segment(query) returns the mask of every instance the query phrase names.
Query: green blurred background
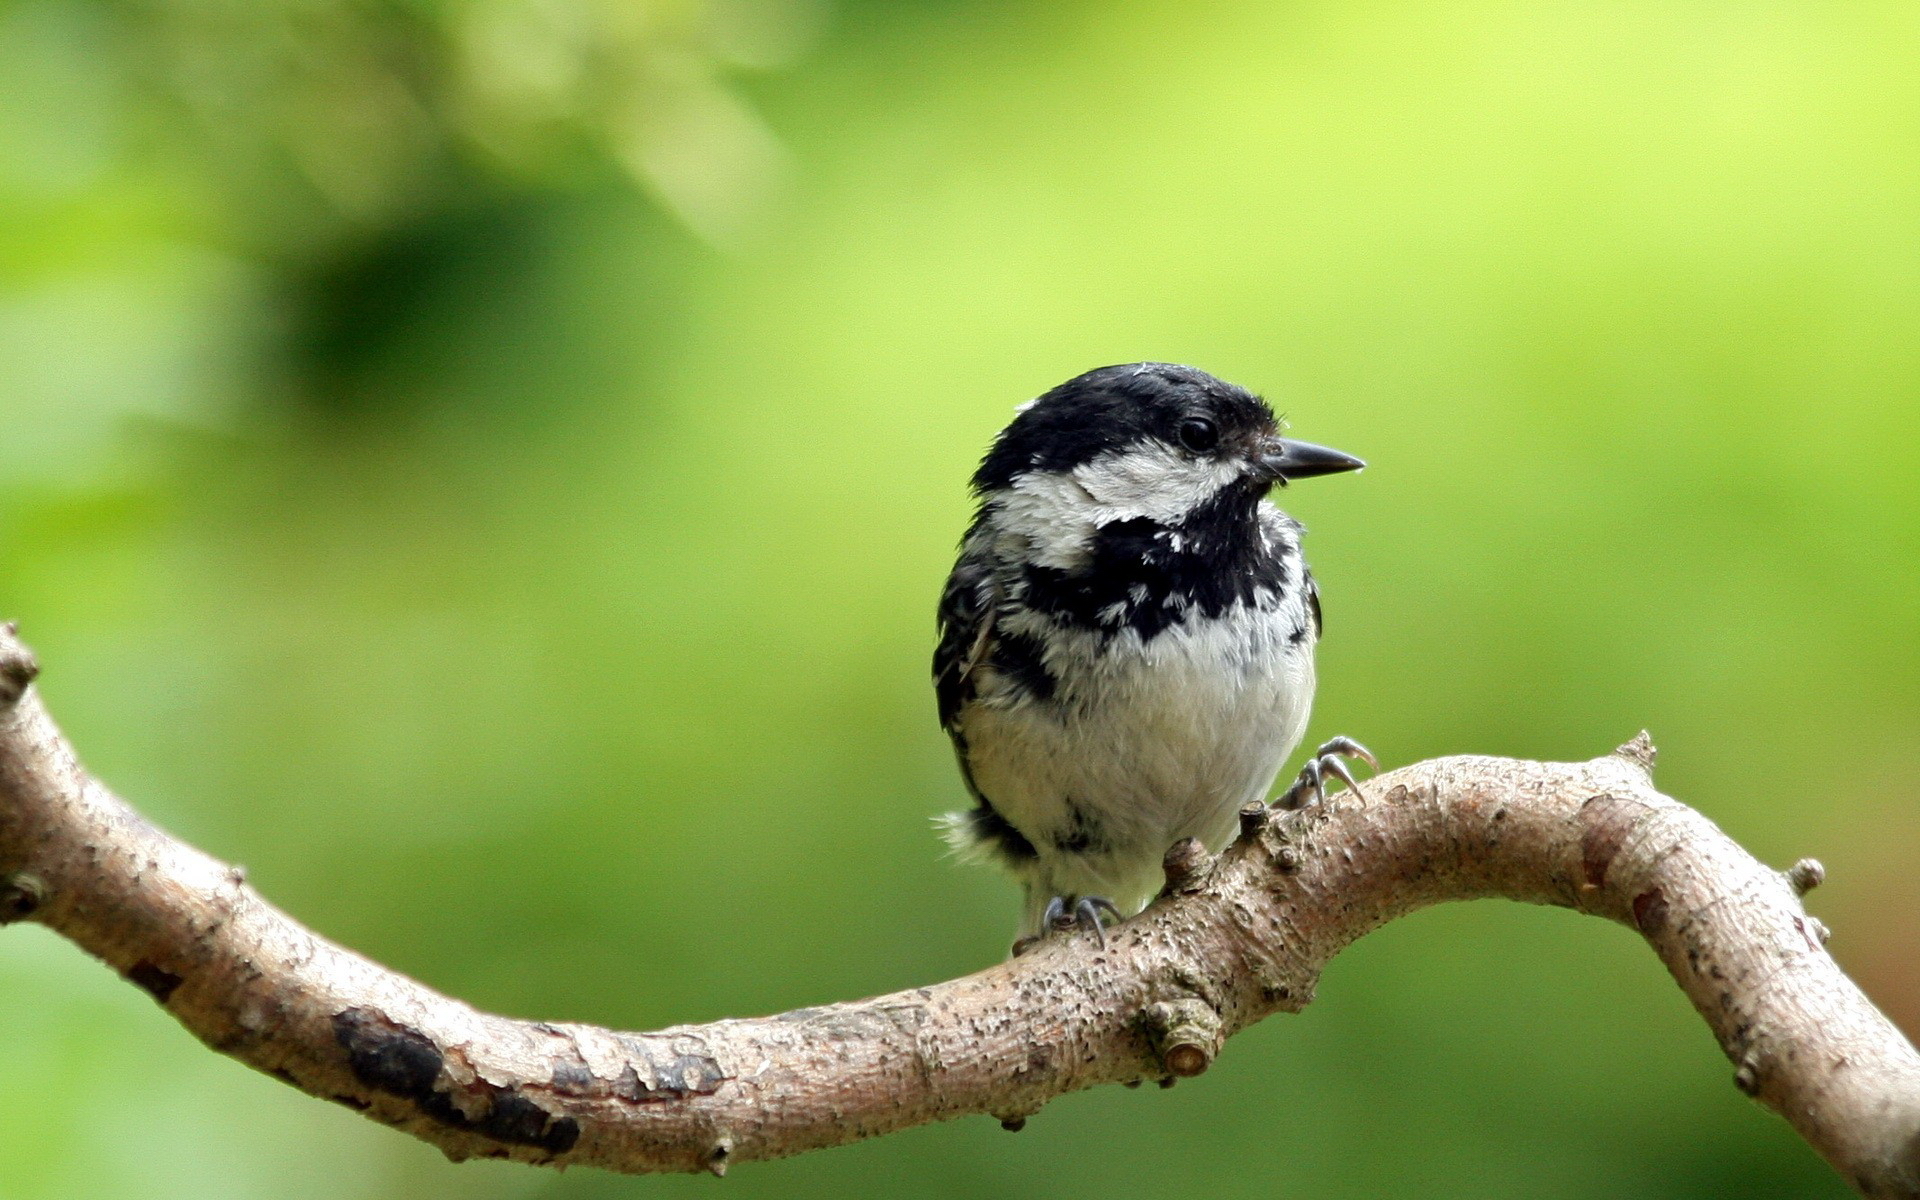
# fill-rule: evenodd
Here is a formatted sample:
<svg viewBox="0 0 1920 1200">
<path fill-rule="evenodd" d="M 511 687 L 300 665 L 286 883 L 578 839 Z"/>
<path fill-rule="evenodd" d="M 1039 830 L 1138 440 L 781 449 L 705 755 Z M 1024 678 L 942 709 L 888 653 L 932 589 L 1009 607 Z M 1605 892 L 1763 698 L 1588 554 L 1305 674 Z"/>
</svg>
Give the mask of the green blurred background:
<svg viewBox="0 0 1920 1200">
<path fill-rule="evenodd" d="M 1833 881 L 1812 897 L 1839 959 L 1908 1030 L 1918 1029 L 1920 586 L 1920 9 L 1911 4 L 1387 2 L 1020 4 L 935 0 L 8 0 L 0 5 L 0 605 L 43 655 L 43 692 L 95 770 L 162 824 L 226 859 L 313 927 L 481 1007 L 639 1028 L 848 998 L 966 973 L 1003 956 L 1016 909 L 1010 884 L 943 859 L 928 818 L 963 801 L 926 683 L 932 604 L 968 509 L 962 481 L 1014 404 L 1091 365 L 1153 357 L 1195 363 L 1268 394 L 1301 435 L 1363 454 L 1373 470 L 1292 490 L 1329 613 L 1314 734 L 1354 733 L 1398 763 L 1455 751 L 1585 759 L 1649 726 L 1665 754 L 1659 780 L 1773 864 L 1818 855 Z M 1741 1097 L 1703 1025 L 1631 932 L 1560 912 L 1489 903 L 1426 912 L 1367 939 L 1331 966 L 1314 1007 L 1238 1037 L 1211 1074 L 1171 1091 L 1110 1089 L 1059 1100 L 1014 1138 L 983 1117 L 700 1180 L 465 1165 L 202 1050 L 142 994 L 35 926 L 0 933 L 0 1197 L 42 1198 L 826 1196 L 1821 1196 L 1844 1190 L 1784 1124 Z"/>
</svg>

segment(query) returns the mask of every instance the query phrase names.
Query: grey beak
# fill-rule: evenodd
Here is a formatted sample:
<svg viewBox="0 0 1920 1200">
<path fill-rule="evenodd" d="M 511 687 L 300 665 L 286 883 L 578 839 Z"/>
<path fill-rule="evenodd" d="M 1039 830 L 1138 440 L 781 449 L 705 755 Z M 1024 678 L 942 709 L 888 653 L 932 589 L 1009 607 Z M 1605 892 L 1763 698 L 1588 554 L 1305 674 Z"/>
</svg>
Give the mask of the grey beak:
<svg viewBox="0 0 1920 1200">
<path fill-rule="evenodd" d="M 1366 465 L 1364 461 L 1338 450 L 1316 444 L 1276 437 L 1269 444 L 1269 449 L 1255 460 L 1256 473 L 1270 482 L 1284 484 L 1291 480 L 1361 469 Z"/>
</svg>

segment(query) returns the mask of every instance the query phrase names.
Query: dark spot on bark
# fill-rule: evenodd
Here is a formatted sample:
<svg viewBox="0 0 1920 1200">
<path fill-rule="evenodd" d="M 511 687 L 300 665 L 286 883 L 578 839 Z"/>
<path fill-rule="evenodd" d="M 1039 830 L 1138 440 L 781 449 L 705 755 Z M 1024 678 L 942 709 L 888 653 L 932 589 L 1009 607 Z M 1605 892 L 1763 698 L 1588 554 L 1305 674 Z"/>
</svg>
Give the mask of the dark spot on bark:
<svg viewBox="0 0 1920 1200">
<path fill-rule="evenodd" d="M 370 1107 L 370 1103 L 360 1097 L 342 1094 L 338 1094 L 331 1097 L 334 1102 L 358 1112 L 363 1112 Z"/>
<path fill-rule="evenodd" d="M 171 995 L 182 982 L 182 977 L 166 970 L 151 961 L 142 959 L 126 972 L 129 980 L 149 993 L 162 1005 L 166 1004 Z"/>
<path fill-rule="evenodd" d="M 579 1138 L 579 1125 L 575 1118 L 555 1115 L 511 1087 L 499 1087 L 478 1080 L 471 1090 L 485 1099 L 487 1107 L 476 1117 L 469 1117 L 456 1103 L 449 1092 L 431 1091 L 417 1102 L 423 1114 L 444 1125 L 474 1132 L 498 1141 L 537 1147 L 558 1155 L 571 1149 Z"/>
<path fill-rule="evenodd" d="M 1632 909 L 1636 925 L 1643 933 L 1650 934 L 1664 930 L 1669 909 L 1659 888 L 1655 888 L 1635 896 L 1632 902 Z"/>
<path fill-rule="evenodd" d="M 354 1007 L 336 1014 L 332 1021 L 336 1039 L 346 1053 L 351 1071 L 358 1080 L 373 1090 L 414 1102 L 423 1114 L 440 1123 L 505 1142 L 539 1147 L 557 1155 L 571 1149 L 581 1131 L 575 1118 L 554 1115 L 513 1087 L 502 1087 L 479 1080 L 469 1087 L 467 1099 L 485 1101 L 479 1116 L 470 1116 L 455 1101 L 452 1091 L 438 1088 L 445 1056 L 431 1038 L 368 1007 Z"/>
<path fill-rule="evenodd" d="M 557 1117 L 519 1092 L 509 1089 L 498 1089 L 493 1095 L 487 1111 L 470 1125 L 475 1131 L 505 1142 L 541 1147 L 555 1153 L 562 1153 L 572 1148 L 579 1138 L 579 1123 L 572 1117 Z M 447 1106 L 455 1117 L 461 1116 L 448 1099 Z M 447 1120 L 451 1124 L 460 1124 L 459 1120 Z"/>
<path fill-rule="evenodd" d="M 443 1053 L 427 1035 L 393 1021 L 370 1007 L 354 1007 L 336 1014 L 332 1020 L 336 1040 L 347 1054 L 351 1071 L 363 1084 L 378 1091 L 421 1102 L 433 1095 L 433 1088 L 443 1065 Z"/>
<path fill-rule="evenodd" d="M 1634 828 L 1644 805 L 1608 794 L 1592 796 L 1580 810 L 1582 864 L 1585 883 L 1590 887 L 1602 887 L 1611 863 Z"/>
</svg>

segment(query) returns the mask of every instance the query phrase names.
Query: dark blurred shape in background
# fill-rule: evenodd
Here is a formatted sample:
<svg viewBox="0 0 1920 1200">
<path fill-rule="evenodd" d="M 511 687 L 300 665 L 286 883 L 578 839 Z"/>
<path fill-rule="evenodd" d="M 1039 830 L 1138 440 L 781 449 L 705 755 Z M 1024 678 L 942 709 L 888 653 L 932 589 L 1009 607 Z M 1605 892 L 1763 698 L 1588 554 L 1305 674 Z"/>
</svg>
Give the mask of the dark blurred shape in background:
<svg viewBox="0 0 1920 1200">
<path fill-rule="evenodd" d="M 814 0 L 0 0 L 0 605 L 42 652 L 46 695 L 94 768 L 160 822 L 226 858 L 311 925 L 480 1006 L 639 1027 L 817 1003 L 948 977 L 999 958 L 1011 929 L 1005 884 L 945 863 L 927 820 L 961 798 L 926 680 L 933 600 L 968 510 L 963 480 L 1014 404 L 1091 365 L 1146 358 L 1189 361 L 1266 393 L 1306 437 L 1362 453 L 1375 469 L 1290 501 L 1310 526 L 1329 619 L 1316 731 L 1355 733 L 1396 762 L 1453 751 L 1587 758 L 1650 726 L 1664 753 L 1659 780 L 1773 863 L 1818 855 L 1831 881 L 1811 898 L 1841 959 L 1910 1031 L 1920 1027 L 1913 858 L 1920 845 L 1920 505 L 1920 16 L 1911 4 L 1524 5 L 819 3 Z M 1312 1010 L 1237 1038 L 1212 1073 L 1172 1092 L 1109 1090 L 1056 1102 L 1017 1138 L 980 1119 L 733 1174 L 729 1191 L 788 1198 L 909 1187 L 929 1195 L 1841 1196 L 1845 1190 L 1780 1124 L 1739 1095 L 1710 1037 L 1632 934 L 1560 913 L 1489 904 L 1425 913 L 1365 941 L 1334 965 Z M 0 1197 L 637 1197 L 714 1185 L 440 1162 L 430 1150 L 207 1053 L 126 985 L 35 928 L 0 935 Z"/>
</svg>

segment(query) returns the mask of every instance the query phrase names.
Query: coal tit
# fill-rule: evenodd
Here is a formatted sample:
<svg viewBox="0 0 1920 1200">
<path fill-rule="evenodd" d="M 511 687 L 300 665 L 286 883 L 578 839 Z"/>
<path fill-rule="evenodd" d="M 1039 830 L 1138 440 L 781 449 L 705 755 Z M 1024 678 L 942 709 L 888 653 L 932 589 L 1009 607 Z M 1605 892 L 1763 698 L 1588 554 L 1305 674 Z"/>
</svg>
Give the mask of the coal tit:
<svg viewBox="0 0 1920 1200">
<path fill-rule="evenodd" d="M 1364 466 L 1343 452 L 1281 437 L 1279 422 L 1261 398 L 1195 368 L 1141 362 L 1087 371 L 1024 405 L 991 447 L 971 482 L 979 505 L 940 601 L 933 671 L 939 714 L 976 807 L 941 819 L 948 839 L 963 858 L 1000 863 L 1026 888 L 1023 935 L 1034 937 L 1057 925 L 1082 924 L 1104 940 L 1100 916 L 1137 912 L 1158 890 L 1164 853 L 1177 840 L 1194 836 L 1216 851 L 1231 837 L 1240 807 L 1263 799 L 1306 727 L 1315 685 L 1313 653 L 1321 628 L 1320 596 L 1300 552 L 1301 526 L 1265 499 L 1272 485 Z M 1281 803 L 1294 807 L 1321 794 L 1327 774 L 1353 782 L 1339 756 L 1374 759 L 1360 744 L 1341 737 L 1319 748 Z"/>
</svg>

